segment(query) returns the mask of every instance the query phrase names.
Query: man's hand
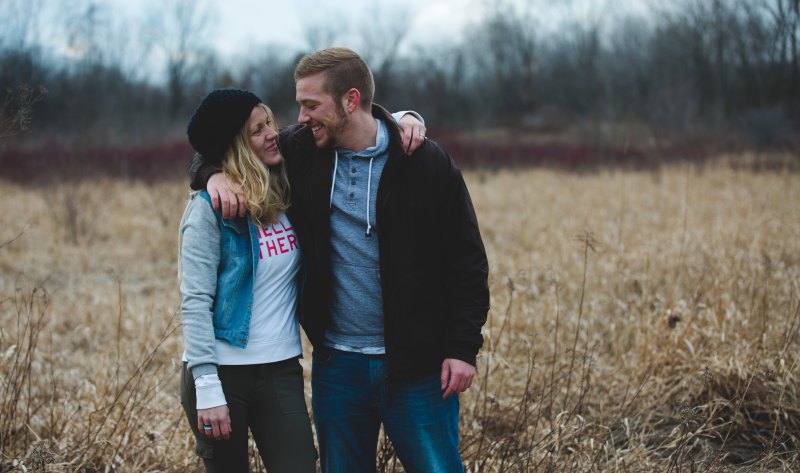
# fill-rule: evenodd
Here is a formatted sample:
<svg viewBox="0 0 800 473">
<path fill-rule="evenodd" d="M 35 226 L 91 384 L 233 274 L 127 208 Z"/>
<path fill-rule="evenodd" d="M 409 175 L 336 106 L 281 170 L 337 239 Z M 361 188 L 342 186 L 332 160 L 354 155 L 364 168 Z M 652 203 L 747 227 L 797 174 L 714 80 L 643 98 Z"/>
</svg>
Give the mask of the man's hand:
<svg viewBox="0 0 800 473">
<path fill-rule="evenodd" d="M 423 144 L 426 139 L 425 134 L 426 128 L 413 114 L 405 113 L 398 123 L 401 130 L 401 142 L 408 155 L 412 154 Z"/>
<path fill-rule="evenodd" d="M 207 190 L 211 198 L 213 208 L 216 210 L 221 210 L 223 219 L 230 219 L 237 216 L 244 217 L 247 211 L 245 198 L 239 183 L 227 179 L 223 173 L 219 172 L 214 174 L 208 179 L 207 186 Z"/>
<path fill-rule="evenodd" d="M 207 409 L 197 409 L 197 415 L 198 429 L 207 436 L 216 440 L 229 439 L 232 430 L 229 412 L 227 405 L 220 406 Z M 205 426 L 211 426 L 211 429 L 206 429 Z"/>
<path fill-rule="evenodd" d="M 441 389 L 445 391 L 442 398 L 445 399 L 452 394 L 458 394 L 464 392 L 471 386 L 476 370 L 475 366 L 458 359 L 449 358 L 444 360 L 442 365 L 441 380 Z"/>
</svg>

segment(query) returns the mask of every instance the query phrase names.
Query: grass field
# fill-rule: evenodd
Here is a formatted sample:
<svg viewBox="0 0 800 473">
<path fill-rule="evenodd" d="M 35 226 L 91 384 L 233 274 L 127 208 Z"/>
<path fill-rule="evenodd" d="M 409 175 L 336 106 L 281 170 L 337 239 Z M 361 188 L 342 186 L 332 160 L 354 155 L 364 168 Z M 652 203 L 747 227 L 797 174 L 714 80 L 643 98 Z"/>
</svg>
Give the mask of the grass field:
<svg viewBox="0 0 800 473">
<path fill-rule="evenodd" d="M 799 471 L 800 462 L 800 173 L 740 171 L 725 161 L 700 168 L 682 164 L 648 172 L 614 171 L 578 174 L 544 170 L 470 171 L 466 175 L 489 256 L 492 303 L 476 385 L 462 398 L 461 449 L 470 472 L 588 471 Z M 182 348 L 176 269 L 177 228 L 187 194 L 184 182 L 145 184 L 100 179 L 92 182 L 33 187 L 0 182 L 0 357 L 0 471 L 196 471 L 200 468 L 178 398 L 179 359 Z M 402 471 L 385 444 L 379 454 L 379 471 Z M 309 355 L 303 361 L 309 379 Z"/>
</svg>

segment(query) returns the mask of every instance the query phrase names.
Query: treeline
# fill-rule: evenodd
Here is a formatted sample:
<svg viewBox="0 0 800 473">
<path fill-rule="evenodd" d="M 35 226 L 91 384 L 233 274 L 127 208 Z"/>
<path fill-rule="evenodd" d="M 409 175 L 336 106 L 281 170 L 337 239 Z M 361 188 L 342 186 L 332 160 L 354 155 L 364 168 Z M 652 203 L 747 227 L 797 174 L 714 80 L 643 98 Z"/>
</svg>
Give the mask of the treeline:
<svg viewBox="0 0 800 473">
<path fill-rule="evenodd" d="M 375 101 L 394 109 L 411 107 L 421 112 L 434 129 L 445 131 L 497 129 L 556 134 L 593 146 L 636 147 L 691 142 L 728 142 L 758 148 L 795 147 L 800 113 L 800 0 L 686 0 L 663 5 L 654 2 L 646 12 L 611 14 L 611 2 L 588 2 L 596 7 L 590 18 L 570 19 L 568 8 L 534 0 L 527 2 L 499 1 L 489 4 L 481 22 L 469 26 L 462 39 L 409 47 L 410 15 L 376 7 L 349 28 L 343 17 L 324 16 L 305 24 L 305 51 L 342 43 L 359 51 L 374 69 L 378 92 Z M 64 144 L 79 146 L 151 144 L 181 137 L 186 120 L 201 96 L 214 87 L 240 86 L 256 91 L 286 123 L 296 120 L 292 70 L 302 51 L 288 51 L 273 45 L 249 45 L 238 57 L 222 57 L 211 46 L 214 35 L 221 35 L 212 6 L 202 1 L 168 0 L 153 4 L 149 13 L 124 23 L 102 2 L 87 0 L 66 3 L 35 0 L 7 0 L 0 5 L 3 27 L 0 36 L 0 91 L 5 92 L 0 118 L 1 143 Z M 49 8 L 72 12 L 36 21 Z"/>
</svg>

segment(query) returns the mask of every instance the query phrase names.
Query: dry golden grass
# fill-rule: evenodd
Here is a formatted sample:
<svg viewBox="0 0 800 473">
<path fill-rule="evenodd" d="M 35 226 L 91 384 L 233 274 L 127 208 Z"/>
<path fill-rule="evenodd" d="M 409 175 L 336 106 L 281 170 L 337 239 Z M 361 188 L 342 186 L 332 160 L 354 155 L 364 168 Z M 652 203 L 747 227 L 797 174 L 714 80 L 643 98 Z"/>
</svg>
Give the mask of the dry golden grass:
<svg viewBox="0 0 800 473">
<path fill-rule="evenodd" d="M 580 175 L 541 170 L 466 173 L 490 259 L 492 303 L 476 385 L 462 399 L 462 450 L 468 471 L 797 471 L 800 467 L 800 335 L 800 174 L 786 172 L 752 173 L 718 165 L 699 170 L 688 166 L 643 173 L 620 171 Z M 181 182 L 148 186 L 138 183 L 101 181 L 34 188 L 0 183 L 0 201 L 5 203 L 0 229 L 0 471 L 196 471 L 199 467 L 178 398 L 178 369 L 181 350 L 176 269 L 177 228 L 187 192 Z M 379 457 L 380 471 L 400 470 L 387 445 Z"/>
</svg>

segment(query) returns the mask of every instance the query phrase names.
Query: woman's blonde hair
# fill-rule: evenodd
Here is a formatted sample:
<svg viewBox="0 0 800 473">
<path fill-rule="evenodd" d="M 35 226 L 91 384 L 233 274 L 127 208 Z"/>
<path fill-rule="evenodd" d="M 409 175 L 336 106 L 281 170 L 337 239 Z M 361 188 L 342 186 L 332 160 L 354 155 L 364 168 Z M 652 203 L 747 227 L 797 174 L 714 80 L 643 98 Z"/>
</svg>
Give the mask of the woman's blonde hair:
<svg viewBox="0 0 800 473">
<path fill-rule="evenodd" d="M 247 207 L 255 224 L 261 226 L 276 222 L 278 213 L 286 210 L 289 206 L 289 184 L 285 165 L 282 160 L 277 166 L 266 166 L 259 158 L 253 150 L 250 144 L 248 126 L 245 124 L 229 146 L 222 164 L 222 172 L 229 180 L 240 183 L 242 191 L 245 197 Z M 277 131 L 277 124 L 270 108 L 261 102 L 257 106 L 262 107 L 268 116 L 268 126 L 273 126 Z"/>
</svg>

